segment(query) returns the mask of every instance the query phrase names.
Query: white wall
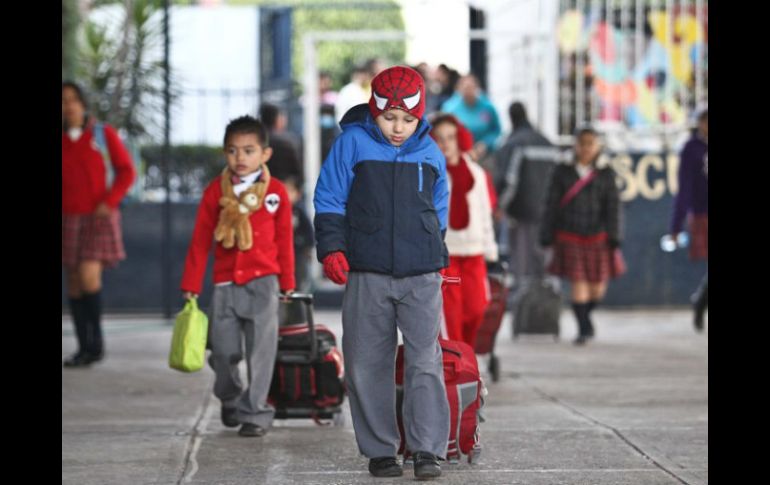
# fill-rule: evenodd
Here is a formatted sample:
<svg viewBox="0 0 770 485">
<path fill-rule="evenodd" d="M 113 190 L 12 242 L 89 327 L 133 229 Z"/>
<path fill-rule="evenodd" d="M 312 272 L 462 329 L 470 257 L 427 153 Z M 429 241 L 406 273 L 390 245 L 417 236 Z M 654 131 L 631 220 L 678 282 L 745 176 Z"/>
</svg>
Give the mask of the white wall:
<svg viewBox="0 0 770 485">
<path fill-rule="evenodd" d="M 468 34 L 469 28 L 469 12 L 467 0 L 397 0 L 401 6 L 406 32 L 409 37 L 407 41 L 406 62 L 410 64 L 425 62 L 434 67 L 443 63 L 463 73 L 468 71 L 470 66 Z"/>
<path fill-rule="evenodd" d="M 200 89 L 218 90 L 224 88 L 249 91 L 249 93 L 230 97 L 210 96 L 203 98 L 189 94 L 182 97 L 173 114 L 171 143 L 203 143 L 215 145 L 221 145 L 225 126 L 230 119 L 246 114 L 256 115 L 258 82 L 258 44 L 259 16 L 257 7 L 241 7 L 219 6 L 215 8 L 179 6 L 171 10 L 171 63 L 173 72 L 185 90 Z"/>
<path fill-rule="evenodd" d="M 558 2 L 554 0 L 473 0 L 472 5 L 485 11 L 486 26 L 489 33 L 487 46 L 488 58 L 488 85 L 490 97 L 498 110 L 503 127 L 504 136 L 511 130 L 507 112 L 510 103 L 518 100 L 525 104 L 531 121 L 549 137 L 554 139 L 557 132 L 558 53 L 556 46 L 556 24 L 558 13 Z"/>
<path fill-rule="evenodd" d="M 175 6 L 170 9 L 170 60 L 173 78 L 183 94 L 172 107 L 171 144 L 189 144 L 198 143 L 221 145 L 225 126 L 230 119 L 245 114 L 256 115 L 258 83 L 258 48 L 259 16 L 257 6 Z M 89 18 L 97 23 L 110 25 L 110 32 L 115 32 L 115 24 L 122 20 L 121 7 L 109 6 L 92 11 Z M 249 91 L 232 97 L 212 96 L 202 97 L 194 95 L 190 90 L 203 89 L 217 91 L 224 88 Z M 161 36 L 159 42 L 149 54 L 158 59 L 162 59 L 163 42 Z M 162 11 L 153 20 L 161 29 L 162 23 Z"/>
</svg>

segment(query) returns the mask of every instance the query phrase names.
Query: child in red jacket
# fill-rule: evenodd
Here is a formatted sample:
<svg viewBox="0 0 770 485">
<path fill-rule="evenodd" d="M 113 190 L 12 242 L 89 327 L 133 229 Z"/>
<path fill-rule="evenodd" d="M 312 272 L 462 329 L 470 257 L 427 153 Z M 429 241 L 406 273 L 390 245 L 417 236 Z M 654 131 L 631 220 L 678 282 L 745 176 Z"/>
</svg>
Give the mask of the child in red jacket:
<svg viewBox="0 0 770 485">
<path fill-rule="evenodd" d="M 104 341 L 101 323 L 102 310 L 101 297 L 103 270 L 114 267 L 126 257 L 122 236 L 120 204 L 135 179 L 135 172 L 131 158 L 115 129 L 108 124 L 98 122 L 89 114 L 86 99 L 81 88 L 73 82 L 65 81 L 62 86 L 62 264 L 66 273 L 68 296 L 78 344 L 78 351 L 63 362 L 65 367 L 84 367 L 104 359 Z M 108 180 L 110 171 L 114 171 L 114 180 Z"/>
<path fill-rule="evenodd" d="M 449 227 L 445 239 L 450 258 L 450 266 L 446 271 L 447 275 L 461 277 L 462 285 L 445 287 L 443 294 L 443 305 L 447 339 L 462 341 L 474 348 L 478 330 L 483 321 L 485 311 L 490 299 L 486 262 L 498 261 L 498 248 L 494 238 L 492 214 L 494 205 L 493 190 L 487 172 L 467 155 L 473 145 L 472 135 L 456 117 L 450 114 L 439 113 L 432 121 L 433 128 L 430 134 L 437 143 L 446 159 L 450 185 Z"/>
<path fill-rule="evenodd" d="M 231 428 L 241 424 L 240 436 L 263 436 L 272 423 L 274 409 L 266 402 L 272 377 L 278 338 L 278 289 L 287 294 L 295 289 L 292 214 L 292 207 L 283 183 L 270 176 L 266 163 L 272 155 L 266 130 L 261 122 L 247 115 L 229 122 L 226 128 L 224 143 L 227 165 L 220 176 L 210 183 L 203 194 L 187 256 L 181 288 L 186 298 L 195 298 L 200 293 L 208 255 L 214 239 L 216 243 L 213 268 L 214 289 L 209 336 L 210 355 L 209 362 L 216 375 L 214 394 L 222 401 L 221 418 L 224 425 Z M 248 386 L 242 386 L 238 368 L 242 355 L 242 332 L 245 339 L 246 358 L 248 366 Z"/>
</svg>

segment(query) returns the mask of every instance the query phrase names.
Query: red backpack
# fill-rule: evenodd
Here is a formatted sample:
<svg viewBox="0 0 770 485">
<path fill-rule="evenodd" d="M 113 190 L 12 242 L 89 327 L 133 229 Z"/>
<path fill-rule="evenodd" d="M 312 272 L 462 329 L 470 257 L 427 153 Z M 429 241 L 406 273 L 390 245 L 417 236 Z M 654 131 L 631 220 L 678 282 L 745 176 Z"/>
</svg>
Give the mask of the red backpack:
<svg viewBox="0 0 770 485">
<path fill-rule="evenodd" d="M 483 401 L 486 389 L 480 376 L 474 350 L 467 343 L 439 338 L 443 356 L 443 364 L 445 384 L 450 410 L 450 433 L 446 460 L 457 462 L 462 456 L 466 456 L 470 464 L 479 457 L 481 450 L 479 439 L 479 412 L 484 403 Z M 408 459 L 408 451 L 405 455 L 405 443 L 401 409 L 403 400 L 404 352 L 401 344 L 398 349 L 396 361 L 397 410 L 398 425 L 401 436 L 401 444 L 398 452 Z"/>
</svg>

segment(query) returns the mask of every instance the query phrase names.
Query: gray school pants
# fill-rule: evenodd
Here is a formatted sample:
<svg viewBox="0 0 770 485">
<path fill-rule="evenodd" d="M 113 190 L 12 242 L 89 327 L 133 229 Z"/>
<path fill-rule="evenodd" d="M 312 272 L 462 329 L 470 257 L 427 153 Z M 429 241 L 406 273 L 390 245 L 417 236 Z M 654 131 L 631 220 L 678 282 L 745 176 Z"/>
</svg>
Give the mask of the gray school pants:
<svg viewBox="0 0 770 485">
<path fill-rule="evenodd" d="M 405 366 L 403 416 L 407 449 L 412 452 L 423 451 L 445 458 L 449 433 L 449 409 L 443 374 L 442 351 L 437 340 L 442 309 L 441 276 L 437 272 L 402 278 L 368 272 L 350 272 L 344 296 L 342 317 L 343 327 L 342 345 L 346 372 L 346 382 L 356 439 L 361 453 L 368 458 L 396 456 L 400 441 L 396 415 L 395 360 L 398 341 L 397 330 L 401 330 L 405 348 Z"/>
</svg>

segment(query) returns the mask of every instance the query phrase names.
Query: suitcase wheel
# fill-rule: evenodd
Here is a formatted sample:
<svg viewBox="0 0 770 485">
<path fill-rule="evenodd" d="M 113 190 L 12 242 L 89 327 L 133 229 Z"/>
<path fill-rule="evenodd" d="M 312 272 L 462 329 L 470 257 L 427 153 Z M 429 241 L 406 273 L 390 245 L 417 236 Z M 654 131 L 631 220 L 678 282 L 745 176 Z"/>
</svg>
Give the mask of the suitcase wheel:
<svg viewBox="0 0 770 485">
<path fill-rule="evenodd" d="M 336 427 L 344 427 L 346 420 L 345 415 L 341 410 L 333 415 L 333 426 Z"/>
<path fill-rule="evenodd" d="M 468 463 L 471 464 L 478 463 L 481 455 L 481 448 L 479 447 L 474 447 L 471 451 L 468 456 Z"/>
</svg>

